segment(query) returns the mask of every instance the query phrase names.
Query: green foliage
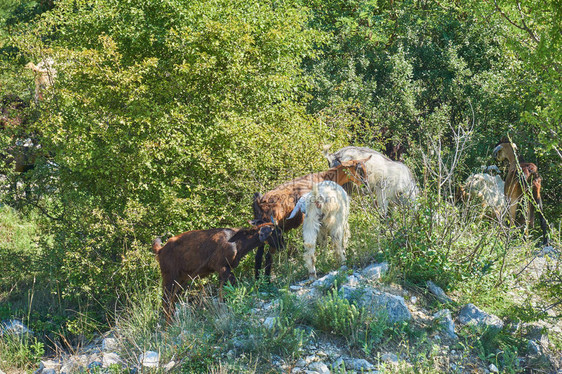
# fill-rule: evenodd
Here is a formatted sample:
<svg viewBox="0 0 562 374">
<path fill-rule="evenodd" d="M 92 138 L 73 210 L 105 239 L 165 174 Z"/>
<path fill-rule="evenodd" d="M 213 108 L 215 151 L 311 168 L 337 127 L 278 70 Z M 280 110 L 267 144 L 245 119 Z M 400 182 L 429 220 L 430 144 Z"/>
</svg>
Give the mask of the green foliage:
<svg viewBox="0 0 562 374">
<path fill-rule="evenodd" d="M 23 369 L 29 369 L 36 365 L 45 353 L 44 344 L 37 340 L 37 338 L 27 334 L 23 334 L 19 335 L 10 333 L 7 333 L 0 336 L 0 367 L 4 365 L 3 363 L 8 363 L 12 366 L 2 367 L 6 370 L 14 368 Z"/>
</svg>

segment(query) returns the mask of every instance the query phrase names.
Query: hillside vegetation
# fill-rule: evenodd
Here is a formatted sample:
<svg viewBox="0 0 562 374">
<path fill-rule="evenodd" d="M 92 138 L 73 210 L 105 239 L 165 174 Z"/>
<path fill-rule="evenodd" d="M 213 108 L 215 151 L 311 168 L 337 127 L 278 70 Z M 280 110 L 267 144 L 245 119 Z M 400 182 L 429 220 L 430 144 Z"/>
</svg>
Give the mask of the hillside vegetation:
<svg viewBox="0 0 562 374">
<path fill-rule="evenodd" d="M 227 287 L 226 304 L 215 303 L 217 276 L 197 282 L 190 294 L 197 301 L 183 309 L 184 319 L 166 331 L 160 309 L 160 273 L 150 246 L 156 235 L 166 239 L 188 230 L 246 226 L 252 217 L 252 197 L 300 175 L 327 169 L 322 147 L 366 146 L 379 151 L 400 150 L 401 160 L 413 171 L 421 193 L 415 205 L 380 216 L 370 195 L 352 195 L 347 268 L 360 269 L 374 262 L 389 262 L 390 269 L 383 282 L 422 297 L 430 280 L 454 297 L 453 311 L 470 302 L 498 316 L 510 327 L 521 323 L 558 324 L 562 299 L 562 278 L 559 261 L 562 202 L 562 53 L 562 4 L 558 1 L 434 1 L 314 0 L 310 1 L 170 0 L 139 1 L 9 0 L 0 5 L 0 246 L 0 321 L 20 320 L 35 333 L 18 336 L 0 333 L 0 370 L 8 372 L 34 371 L 40 359 L 84 346 L 116 326 L 132 355 L 161 343 L 164 356 L 176 360 L 179 372 L 278 371 L 278 366 L 263 364 L 274 356 L 293 363 L 302 358 L 307 339 L 320 335 L 342 340 L 358 356 L 372 360 L 387 344 L 419 351 L 424 360 L 404 372 L 453 371 L 449 366 L 434 365 L 425 338 L 432 328 L 415 323 L 391 325 L 337 298 L 337 287 L 323 294 L 327 310 L 301 308 L 288 291 L 290 286 L 306 278 L 300 229 L 287 234 L 288 250 L 275 255 L 272 282 L 253 280 L 253 255 L 249 254 L 235 271 L 240 287 Z M 535 163 L 541 176 L 544 213 L 549 225 L 550 248 L 545 261 L 538 223 L 527 232 L 480 210 L 478 204 L 458 201 L 460 187 L 468 176 L 496 162 L 491 153 L 498 141 L 506 136 L 517 145 L 519 159 Z M 556 370 L 551 362 L 535 361 L 515 362 L 525 353 L 527 338 L 506 328 L 499 335 L 466 329 L 456 350 L 507 372 Z M 251 324 L 249 310 L 274 299 L 281 321 L 275 333 Z M 56 75 L 37 100 L 34 74 L 25 64 L 52 60 Z M 318 249 L 318 275 L 325 274 L 339 265 L 330 250 Z M 250 336 L 259 336 L 264 345 L 243 346 L 244 358 L 227 356 L 236 341 Z M 23 173 L 14 171 L 14 157 L 23 150 L 33 168 Z M 538 256 L 544 260 L 537 277 L 527 271 Z M 551 337 L 549 351 L 560 353 L 562 340 Z M 431 311 L 439 309 L 430 297 L 422 305 Z M 12 97 L 18 97 L 22 106 L 10 107 Z"/>
</svg>

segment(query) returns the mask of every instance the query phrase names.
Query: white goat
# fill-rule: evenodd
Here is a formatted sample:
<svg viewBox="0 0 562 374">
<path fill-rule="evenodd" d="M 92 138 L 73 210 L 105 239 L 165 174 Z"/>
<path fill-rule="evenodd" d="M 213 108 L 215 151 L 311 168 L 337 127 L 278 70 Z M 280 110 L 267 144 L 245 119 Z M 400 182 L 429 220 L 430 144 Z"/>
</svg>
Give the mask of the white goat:
<svg viewBox="0 0 562 374">
<path fill-rule="evenodd" d="M 405 204 L 409 202 L 414 201 L 418 193 L 418 189 L 412 173 L 406 165 L 400 162 L 392 160 L 380 153 L 369 148 L 352 146 L 345 147 L 332 154 L 328 152 L 329 146 L 325 146 L 323 152 L 331 167 L 335 166 L 344 161 L 362 159 L 371 156 L 371 158 L 365 162 L 368 182 L 368 188 L 375 193 L 378 205 L 383 215 L 386 215 L 389 203 L 398 204 Z"/>
<path fill-rule="evenodd" d="M 504 182 L 499 175 L 491 175 L 495 172 L 499 172 L 498 166 L 492 165 L 485 169 L 485 172 L 473 174 L 467 178 L 463 188 L 463 198 L 467 199 L 476 199 L 481 202 L 483 210 L 483 214 L 488 207 L 495 213 L 498 218 L 501 218 L 507 207 L 504 191 Z"/>
<path fill-rule="evenodd" d="M 290 216 L 289 219 L 293 217 L 300 211 L 305 214 L 303 225 L 303 238 L 305 251 L 303 257 L 309 274 L 309 278 L 316 279 L 315 256 L 315 247 L 318 238 L 319 245 L 325 244 L 329 235 L 331 238 L 332 244 L 341 262 L 344 263 L 346 259 L 345 254 L 345 250 L 350 233 L 348 224 L 349 210 L 349 199 L 344 189 L 336 183 L 331 181 L 326 181 L 313 185 L 312 191 L 302 196 L 297 203 Z"/>
</svg>

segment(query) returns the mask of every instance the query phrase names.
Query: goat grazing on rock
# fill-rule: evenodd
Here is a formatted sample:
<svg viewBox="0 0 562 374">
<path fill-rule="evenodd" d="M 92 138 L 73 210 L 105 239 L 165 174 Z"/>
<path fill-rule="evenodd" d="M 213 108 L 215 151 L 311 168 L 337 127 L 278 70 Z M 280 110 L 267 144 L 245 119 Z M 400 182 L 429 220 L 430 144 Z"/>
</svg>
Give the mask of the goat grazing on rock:
<svg viewBox="0 0 562 374">
<path fill-rule="evenodd" d="M 379 152 L 365 147 L 348 146 L 343 148 L 332 154 L 328 152 L 330 146 L 325 146 L 323 153 L 331 167 L 334 167 L 345 161 L 369 158 L 365 163 L 367 175 L 367 184 L 371 191 L 374 190 L 378 205 L 383 215 L 387 214 L 388 207 L 389 203 L 402 204 L 415 200 L 418 190 L 412 173 L 406 165 L 397 161 L 393 161 Z"/>
<path fill-rule="evenodd" d="M 496 146 L 493 151 L 493 156 L 500 162 L 506 160 L 508 163 L 508 171 L 505 180 L 504 193 L 507 199 L 509 218 L 512 223 L 516 222 L 517 205 L 522 201 L 526 191 L 532 190 L 532 200 L 527 202 L 526 223 L 532 227 L 534 223 L 535 210 L 538 208 L 537 212 L 540 219 L 544 246 L 548 244 L 547 231 L 547 224 L 543 214 L 543 207 L 540 192 L 542 179 L 539 175 L 537 166 L 534 163 L 518 162 L 515 153 L 517 146 L 506 139 L 502 139 Z"/>
<path fill-rule="evenodd" d="M 341 262 L 345 263 L 345 250 L 349 236 L 349 227 L 348 223 L 349 211 L 349 199 L 344 189 L 339 185 L 331 181 L 325 181 L 314 185 L 312 191 L 301 197 L 289 217 L 289 219 L 294 217 L 299 211 L 305 214 L 303 226 L 304 256 L 303 257 L 311 280 L 316 278 L 315 257 L 315 247 L 318 239 L 320 245 L 324 244 L 330 235 L 332 243 Z"/>
<path fill-rule="evenodd" d="M 258 246 L 266 242 L 272 247 L 283 249 L 285 245 L 281 230 L 274 223 L 255 220 L 250 222 L 253 227 L 248 229 L 220 228 L 204 230 L 189 231 L 171 238 L 167 242 L 163 247 L 159 237 L 153 242 L 152 249 L 157 256 L 162 277 L 163 293 L 163 307 L 167 320 L 171 321 L 178 295 L 194 278 L 202 278 L 215 272 L 219 273 L 219 299 L 222 300 L 222 287 L 227 280 L 234 284 L 235 279 L 231 269 L 236 268 L 244 256 Z"/>
<path fill-rule="evenodd" d="M 474 199 L 480 202 L 482 207 L 482 216 L 487 209 L 491 209 L 495 214 L 498 219 L 501 219 L 506 208 L 506 204 L 504 190 L 504 182 L 499 175 L 494 174 L 500 170 L 497 166 L 493 165 L 485 169 L 485 172 L 473 174 L 467 178 L 465 184 L 461 188 L 463 200 L 470 200 Z"/>
<path fill-rule="evenodd" d="M 310 174 L 294 179 L 279 186 L 263 195 L 258 193 L 254 194 L 253 210 L 255 218 L 265 220 L 271 217 L 277 221 L 281 229 L 285 232 L 298 227 L 303 223 L 303 214 L 299 212 L 289 219 L 289 217 L 299 199 L 305 194 L 311 191 L 313 184 L 325 181 L 332 181 L 340 185 L 351 182 L 361 186 L 366 174 L 365 163 L 370 156 L 365 158 L 343 162 L 336 166 L 326 171 Z M 258 278 L 262 263 L 264 251 L 263 245 L 258 248 L 255 257 L 255 277 Z M 272 254 L 271 250 L 266 254 L 265 275 L 270 276 L 271 272 Z"/>
</svg>

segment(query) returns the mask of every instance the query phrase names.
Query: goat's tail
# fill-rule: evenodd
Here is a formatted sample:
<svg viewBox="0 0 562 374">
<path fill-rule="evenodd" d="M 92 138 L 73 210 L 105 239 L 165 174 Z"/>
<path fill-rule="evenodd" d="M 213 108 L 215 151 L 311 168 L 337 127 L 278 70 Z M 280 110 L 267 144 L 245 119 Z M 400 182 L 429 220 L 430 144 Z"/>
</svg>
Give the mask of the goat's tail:
<svg viewBox="0 0 562 374">
<path fill-rule="evenodd" d="M 162 242 L 160 237 L 157 237 L 152 243 L 152 250 L 155 254 L 159 254 L 159 253 L 162 248 Z"/>
</svg>

